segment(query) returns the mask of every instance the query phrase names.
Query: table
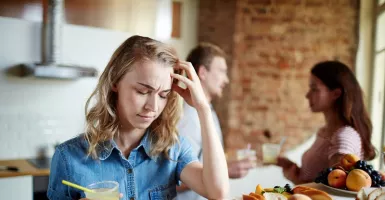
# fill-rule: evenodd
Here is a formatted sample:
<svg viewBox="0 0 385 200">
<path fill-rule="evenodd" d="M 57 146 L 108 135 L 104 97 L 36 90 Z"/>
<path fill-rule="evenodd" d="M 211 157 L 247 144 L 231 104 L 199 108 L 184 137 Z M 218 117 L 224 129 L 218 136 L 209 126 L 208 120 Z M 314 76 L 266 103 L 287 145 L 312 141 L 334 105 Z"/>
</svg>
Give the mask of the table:
<svg viewBox="0 0 385 200">
<path fill-rule="evenodd" d="M 333 199 L 334 200 L 345 200 L 349 199 L 350 200 L 355 199 L 355 195 L 351 194 L 342 193 L 334 190 L 332 190 L 326 187 L 321 184 L 313 183 L 309 183 L 305 184 L 301 184 L 304 186 L 313 188 L 321 190 L 327 192 Z"/>
<path fill-rule="evenodd" d="M 24 176 L 28 175 L 35 176 L 48 176 L 50 172 L 50 170 L 48 169 L 38 169 L 29 163 L 27 160 L 23 159 L 18 159 L 20 160 L 0 160 L 0 165 L 3 166 L 13 166 L 18 168 L 20 170 L 16 172 L 14 171 L 5 171 L 7 170 L 0 171 L 0 178 L 9 177 Z"/>
</svg>

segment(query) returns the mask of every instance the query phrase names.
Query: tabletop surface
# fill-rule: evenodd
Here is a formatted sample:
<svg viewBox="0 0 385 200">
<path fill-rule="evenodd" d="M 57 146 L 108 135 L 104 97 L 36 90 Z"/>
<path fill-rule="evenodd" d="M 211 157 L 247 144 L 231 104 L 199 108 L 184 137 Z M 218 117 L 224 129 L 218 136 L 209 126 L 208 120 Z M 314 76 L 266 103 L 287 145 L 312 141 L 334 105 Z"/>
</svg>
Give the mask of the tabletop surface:
<svg viewBox="0 0 385 200">
<path fill-rule="evenodd" d="M 20 159 L 16 160 L 0 160 L 0 166 L 8 166 L 17 167 L 19 171 L 1 170 L 0 171 L 0 178 L 9 177 L 24 176 L 28 175 L 35 176 L 48 176 L 49 174 L 49 169 L 39 169 L 34 166 L 26 160 L 24 159 Z"/>
</svg>

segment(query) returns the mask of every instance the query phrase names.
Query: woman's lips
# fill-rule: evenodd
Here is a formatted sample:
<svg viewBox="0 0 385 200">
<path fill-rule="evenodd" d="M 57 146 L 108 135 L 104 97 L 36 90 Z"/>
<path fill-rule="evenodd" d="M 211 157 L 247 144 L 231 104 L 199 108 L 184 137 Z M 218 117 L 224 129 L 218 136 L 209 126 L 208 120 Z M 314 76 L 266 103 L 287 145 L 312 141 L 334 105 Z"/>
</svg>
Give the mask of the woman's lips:
<svg viewBox="0 0 385 200">
<path fill-rule="evenodd" d="M 155 117 L 153 116 L 142 115 L 138 114 L 138 116 L 144 120 L 149 121 L 153 119 Z"/>
</svg>

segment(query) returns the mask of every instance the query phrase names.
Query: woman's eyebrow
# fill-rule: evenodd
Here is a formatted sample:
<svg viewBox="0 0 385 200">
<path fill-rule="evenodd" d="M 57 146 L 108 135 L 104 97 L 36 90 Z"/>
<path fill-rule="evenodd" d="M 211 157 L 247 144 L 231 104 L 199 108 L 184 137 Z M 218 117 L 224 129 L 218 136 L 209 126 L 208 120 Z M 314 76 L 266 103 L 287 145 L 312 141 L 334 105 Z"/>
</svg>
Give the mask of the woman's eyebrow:
<svg viewBox="0 0 385 200">
<path fill-rule="evenodd" d="M 155 88 L 147 84 L 142 83 L 138 82 L 137 83 L 147 88 L 153 90 L 157 90 Z M 163 92 L 168 92 L 172 90 L 170 89 L 166 89 L 166 90 L 161 91 Z"/>
</svg>

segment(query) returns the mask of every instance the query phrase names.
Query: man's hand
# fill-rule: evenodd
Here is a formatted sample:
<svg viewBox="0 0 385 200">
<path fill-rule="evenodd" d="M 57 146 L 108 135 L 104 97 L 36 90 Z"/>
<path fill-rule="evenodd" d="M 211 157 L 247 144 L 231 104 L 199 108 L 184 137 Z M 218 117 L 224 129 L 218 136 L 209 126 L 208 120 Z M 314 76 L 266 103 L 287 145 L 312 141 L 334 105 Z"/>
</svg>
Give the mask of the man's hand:
<svg viewBox="0 0 385 200">
<path fill-rule="evenodd" d="M 250 169 L 256 166 L 256 158 L 254 157 L 249 157 L 251 158 L 247 158 L 240 160 L 228 161 L 227 164 L 228 166 L 229 178 L 235 179 L 236 178 L 241 178 L 247 175 Z"/>
</svg>

